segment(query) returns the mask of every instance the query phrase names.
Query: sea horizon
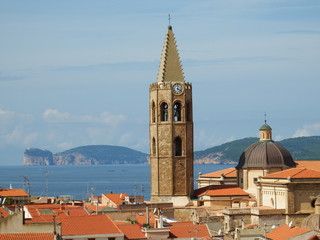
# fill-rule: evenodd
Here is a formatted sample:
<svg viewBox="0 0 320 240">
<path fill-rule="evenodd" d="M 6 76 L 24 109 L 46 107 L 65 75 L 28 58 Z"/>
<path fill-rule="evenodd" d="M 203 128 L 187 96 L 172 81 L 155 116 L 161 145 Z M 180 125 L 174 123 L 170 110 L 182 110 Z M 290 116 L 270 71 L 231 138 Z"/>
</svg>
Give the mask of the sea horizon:
<svg viewBox="0 0 320 240">
<path fill-rule="evenodd" d="M 60 165 L 38 166 L 0 166 L 0 187 L 7 188 L 22 188 L 30 192 L 31 195 L 40 196 L 53 196 L 57 197 L 67 195 L 73 199 L 83 200 L 89 198 L 92 194 L 96 196 L 106 193 L 126 193 L 129 195 L 140 195 L 144 196 L 146 201 L 150 199 L 150 164 L 112 164 L 108 165 Z M 236 166 L 234 165 L 198 164 L 194 164 L 194 179 L 198 179 L 199 171 L 203 174 Z M 196 187 L 196 180 L 194 186 Z"/>
</svg>

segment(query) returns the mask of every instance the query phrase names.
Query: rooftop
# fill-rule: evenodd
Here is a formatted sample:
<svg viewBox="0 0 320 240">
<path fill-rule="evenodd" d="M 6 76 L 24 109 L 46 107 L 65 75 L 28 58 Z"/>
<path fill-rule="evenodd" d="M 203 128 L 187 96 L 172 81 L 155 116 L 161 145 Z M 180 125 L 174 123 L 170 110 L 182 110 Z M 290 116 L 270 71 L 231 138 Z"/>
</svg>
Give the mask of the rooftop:
<svg viewBox="0 0 320 240">
<path fill-rule="evenodd" d="M 307 168 L 315 170 L 320 171 L 320 161 L 318 160 L 314 160 L 316 161 L 294 161 L 298 164 L 297 165 L 296 167 L 301 168 Z"/>
<path fill-rule="evenodd" d="M 54 204 L 34 204 L 30 205 L 25 205 L 25 207 L 31 215 L 31 219 L 27 219 L 26 222 L 30 223 L 53 222 L 53 216 L 56 215 L 58 221 L 61 217 L 76 216 L 81 216 L 88 215 L 88 213 L 82 206 L 78 206 Z"/>
<path fill-rule="evenodd" d="M 0 240 L 22 240 L 20 239 L 27 240 L 54 240 L 54 234 L 52 233 L 3 233 L 1 234 L 0 235 Z"/>
<path fill-rule="evenodd" d="M 129 197 L 130 196 L 125 193 L 111 193 L 107 194 L 102 194 L 104 198 L 105 197 L 107 198 L 117 205 L 121 205 L 123 201 L 124 202 L 125 201 L 125 197 Z"/>
<path fill-rule="evenodd" d="M 248 196 L 250 195 L 239 187 L 235 185 L 210 185 L 199 189 L 196 189 L 194 192 L 194 196 L 198 197 L 206 195 L 209 196 Z"/>
<path fill-rule="evenodd" d="M 316 178 L 320 178 L 320 171 L 318 171 L 306 168 L 293 168 L 270 174 L 267 175 L 262 178 L 279 178 L 283 179 L 288 178 L 296 179 L 309 178 L 309 179 Z"/>
<path fill-rule="evenodd" d="M 170 231 L 169 238 L 197 238 L 211 236 L 209 230 L 206 225 L 202 224 L 196 225 L 198 224 L 194 224 L 191 222 L 178 222 L 176 223 L 171 223 L 171 226 L 169 226 Z"/>
<path fill-rule="evenodd" d="M 300 235 L 308 232 L 312 230 L 304 228 L 296 227 L 290 227 L 287 225 L 283 225 L 279 227 L 270 232 L 265 235 L 268 239 L 277 240 L 285 240 L 295 236 L 299 236 Z"/>
<path fill-rule="evenodd" d="M 235 178 L 237 177 L 236 170 L 235 168 L 228 168 L 226 169 L 225 169 L 209 173 L 201 175 L 200 177 L 207 178 L 220 178 L 222 176 L 226 178 Z"/>
<path fill-rule="evenodd" d="M 123 225 L 118 225 L 119 229 L 125 234 L 126 239 L 145 239 L 147 238 L 143 232 L 141 230 L 142 226 L 139 224 L 121 224 Z"/>
<path fill-rule="evenodd" d="M 115 223 L 107 216 L 109 215 L 90 215 L 86 216 L 82 216 L 62 218 L 61 220 L 62 224 L 62 236 L 79 235 L 86 235 L 109 234 L 118 234 L 122 233 Z"/>
<path fill-rule="evenodd" d="M 0 196 L 5 197 L 27 197 L 30 195 L 22 189 L 1 189 L 0 192 Z"/>
</svg>

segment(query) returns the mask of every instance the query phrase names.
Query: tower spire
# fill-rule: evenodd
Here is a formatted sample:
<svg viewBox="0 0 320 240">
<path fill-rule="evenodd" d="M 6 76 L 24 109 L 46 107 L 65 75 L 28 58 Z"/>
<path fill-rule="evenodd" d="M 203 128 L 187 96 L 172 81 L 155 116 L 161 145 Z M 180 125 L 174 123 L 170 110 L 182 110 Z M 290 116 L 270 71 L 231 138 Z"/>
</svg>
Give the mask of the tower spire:
<svg viewBox="0 0 320 240">
<path fill-rule="evenodd" d="M 160 64 L 158 73 L 157 82 L 184 82 L 184 76 L 176 43 L 172 27 L 170 24 L 170 20 L 171 18 L 169 13 L 169 24 L 167 33 L 161 56 Z"/>
</svg>

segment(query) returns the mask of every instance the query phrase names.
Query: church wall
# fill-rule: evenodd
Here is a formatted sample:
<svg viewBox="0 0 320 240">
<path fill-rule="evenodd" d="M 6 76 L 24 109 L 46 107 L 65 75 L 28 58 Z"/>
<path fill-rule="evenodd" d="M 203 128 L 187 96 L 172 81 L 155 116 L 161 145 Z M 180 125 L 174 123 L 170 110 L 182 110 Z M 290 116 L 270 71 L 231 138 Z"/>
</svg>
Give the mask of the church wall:
<svg viewBox="0 0 320 240">
<path fill-rule="evenodd" d="M 315 184 L 310 183 L 310 184 L 296 184 L 293 190 L 294 198 L 294 211 L 297 212 L 313 212 L 314 210 L 311 205 L 311 200 L 320 195 L 320 184 Z"/>
<path fill-rule="evenodd" d="M 263 225 L 270 226 L 277 225 L 279 226 L 285 224 L 286 220 L 285 215 L 281 214 L 266 214 L 262 215 L 251 215 L 251 224 L 258 224 L 261 226 L 265 226 Z"/>
<path fill-rule="evenodd" d="M 257 190 L 255 182 L 259 179 L 259 177 L 264 175 L 264 170 L 262 169 L 248 169 L 247 172 L 247 183 L 243 183 L 246 185 L 247 185 L 247 189 L 243 189 L 250 193 L 254 195 L 255 196 L 257 196 Z"/>
<path fill-rule="evenodd" d="M 263 186 L 261 191 L 262 203 L 263 206 L 267 206 L 278 209 L 286 209 L 287 207 L 286 191 L 284 187 L 264 186 Z"/>
</svg>

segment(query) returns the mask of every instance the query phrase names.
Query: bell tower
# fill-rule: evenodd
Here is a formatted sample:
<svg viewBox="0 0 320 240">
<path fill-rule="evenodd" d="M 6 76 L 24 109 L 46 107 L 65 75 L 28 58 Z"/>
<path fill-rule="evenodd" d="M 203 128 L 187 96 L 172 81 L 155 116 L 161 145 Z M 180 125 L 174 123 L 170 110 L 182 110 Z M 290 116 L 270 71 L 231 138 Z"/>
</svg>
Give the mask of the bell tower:
<svg viewBox="0 0 320 240">
<path fill-rule="evenodd" d="M 172 27 L 169 25 L 162 52 L 158 74 L 156 82 L 150 85 L 149 91 L 150 97 L 149 96 L 150 119 L 149 123 L 150 141 L 151 192 L 151 201 L 173 202 L 174 206 L 185 206 L 190 203 L 190 197 L 193 193 L 193 124 L 192 101 L 192 84 L 185 82 Z"/>
</svg>

